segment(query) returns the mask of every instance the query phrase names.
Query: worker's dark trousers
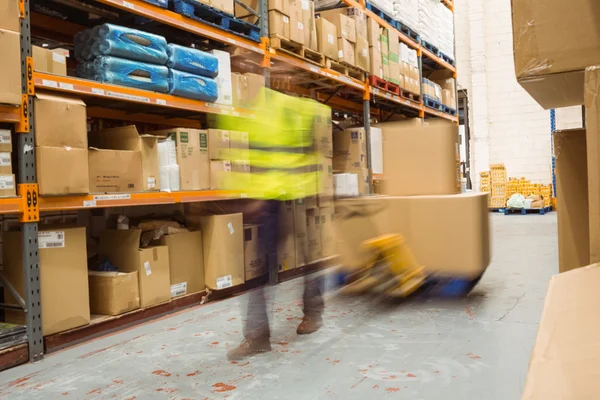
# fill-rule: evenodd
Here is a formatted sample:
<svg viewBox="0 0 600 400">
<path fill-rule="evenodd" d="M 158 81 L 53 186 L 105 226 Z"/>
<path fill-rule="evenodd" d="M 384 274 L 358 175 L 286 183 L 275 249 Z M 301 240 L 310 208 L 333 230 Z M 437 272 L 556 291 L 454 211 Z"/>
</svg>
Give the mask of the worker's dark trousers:
<svg viewBox="0 0 600 400">
<path fill-rule="evenodd" d="M 267 312 L 267 306 L 263 287 L 253 291 L 249 294 L 247 316 L 244 327 L 244 336 L 248 339 L 255 339 L 261 337 L 270 337 L 269 323 Z M 279 221 L 281 201 L 265 201 L 265 206 L 260 218 L 267 256 L 267 269 L 273 268 L 278 269 L 277 260 L 277 245 L 279 238 Z M 324 307 L 322 295 L 324 284 L 322 276 L 316 277 L 309 277 L 305 275 L 305 282 L 303 298 L 304 307 L 303 310 L 304 314 L 320 320 Z"/>
</svg>

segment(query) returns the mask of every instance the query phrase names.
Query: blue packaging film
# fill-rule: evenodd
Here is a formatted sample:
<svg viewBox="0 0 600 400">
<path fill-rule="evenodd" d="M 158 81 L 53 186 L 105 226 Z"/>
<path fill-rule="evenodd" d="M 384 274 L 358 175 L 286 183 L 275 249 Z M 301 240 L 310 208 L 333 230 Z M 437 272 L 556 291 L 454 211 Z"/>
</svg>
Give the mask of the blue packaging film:
<svg viewBox="0 0 600 400">
<path fill-rule="evenodd" d="M 167 64 L 168 67 L 176 70 L 186 72 L 197 75 L 205 76 L 213 78 L 218 75 L 218 58 L 211 54 L 199 50 L 170 43 L 167 46 L 168 59 Z"/>
<path fill-rule="evenodd" d="M 213 102 L 217 100 L 218 96 L 218 87 L 216 82 L 214 79 L 172 69 L 169 69 L 169 93 L 173 95 L 204 101 Z"/>
<path fill-rule="evenodd" d="M 119 85 L 166 93 L 169 91 L 168 68 L 164 66 L 159 66 L 151 64 L 114 57 L 106 56 L 96 58 L 93 62 L 87 63 L 82 69 L 88 79 Z"/>
</svg>

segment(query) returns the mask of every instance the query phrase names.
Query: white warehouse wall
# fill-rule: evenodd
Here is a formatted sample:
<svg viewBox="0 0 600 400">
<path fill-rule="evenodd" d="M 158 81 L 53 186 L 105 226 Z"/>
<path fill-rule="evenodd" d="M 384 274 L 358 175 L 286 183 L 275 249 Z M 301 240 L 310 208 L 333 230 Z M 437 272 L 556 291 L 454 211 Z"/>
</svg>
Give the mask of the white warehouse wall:
<svg viewBox="0 0 600 400">
<path fill-rule="evenodd" d="M 539 183 L 551 183 L 551 140 L 549 111 L 543 110 L 520 86 L 516 81 L 513 61 L 511 12 L 510 1 L 466 0 L 455 0 L 455 23 L 457 55 L 457 79 L 459 88 L 467 89 L 470 101 L 471 159 L 471 180 L 479 187 L 479 172 L 487 170 L 490 163 L 505 163 L 508 176 L 525 177 Z"/>
</svg>

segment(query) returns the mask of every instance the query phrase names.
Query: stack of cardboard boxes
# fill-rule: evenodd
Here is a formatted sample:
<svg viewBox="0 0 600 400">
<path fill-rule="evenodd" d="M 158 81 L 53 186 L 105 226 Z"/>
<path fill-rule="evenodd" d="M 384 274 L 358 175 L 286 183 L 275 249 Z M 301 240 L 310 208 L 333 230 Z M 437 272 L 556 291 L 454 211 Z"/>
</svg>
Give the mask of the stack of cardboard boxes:
<svg viewBox="0 0 600 400">
<path fill-rule="evenodd" d="M 16 189 L 15 176 L 12 169 L 12 148 L 11 131 L 9 130 L 0 129 L 0 197 L 12 197 L 16 195 Z"/>
<path fill-rule="evenodd" d="M 490 208 L 501 208 L 506 206 L 507 190 L 507 177 L 506 170 L 504 164 L 490 164 L 491 189 L 491 193 L 489 205 Z"/>
<path fill-rule="evenodd" d="M 20 21 L 19 2 L 14 0 L 3 1 L 0 5 L 0 46 L 3 55 L 0 64 L 2 71 L 0 75 L 0 104 L 6 104 L 17 105 L 21 104 L 22 99 L 21 76 L 21 68 Z"/>
<path fill-rule="evenodd" d="M 336 130 L 333 134 L 333 170 L 334 174 L 356 174 L 358 185 L 358 195 L 369 195 L 369 179 L 367 153 L 367 139 L 364 127 L 347 128 L 342 131 Z M 345 191 L 345 189 L 339 189 Z"/>
<path fill-rule="evenodd" d="M 269 31 L 269 35 L 275 42 L 278 40 L 287 40 L 298 45 L 302 45 L 309 49 L 316 51 L 318 50 L 317 39 L 317 32 L 315 23 L 314 8 L 314 2 L 311 0 L 270 0 L 268 3 Z M 242 6 L 236 6 L 238 14 L 245 19 L 254 19 Z M 243 0 L 244 4 L 254 9 L 258 9 L 258 1 L 254 0 Z"/>
<path fill-rule="evenodd" d="M 342 200 L 336 202 L 336 230 L 342 263 L 351 269 L 363 267 L 366 255 L 361 249 L 361 242 L 385 234 L 394 233 L 403 235 L 418 261 L 429 271 L 469 279 L 477 279 L 483 272 L 490 262 L 489 228 L 486 193 L 470 193 L 460 194 L 459 170 L 457 165 L 458 131 L 456 125 L 439 121 L 422 125 L 420 120 L 406 122 L 391 122 L 378 125 L 383 131 L 383 177 L 380 190 L 386 195 Z"/>
<path fill-rule="evenodd" d="M 67 50 L 59 49 L 51 50 L 37 46 L 32 46 L 32 52 L 34 63 L 34 68 L 36 71 L 58 75 L 67 76 L 67 58 L 68 52 Z"/>
</svg>

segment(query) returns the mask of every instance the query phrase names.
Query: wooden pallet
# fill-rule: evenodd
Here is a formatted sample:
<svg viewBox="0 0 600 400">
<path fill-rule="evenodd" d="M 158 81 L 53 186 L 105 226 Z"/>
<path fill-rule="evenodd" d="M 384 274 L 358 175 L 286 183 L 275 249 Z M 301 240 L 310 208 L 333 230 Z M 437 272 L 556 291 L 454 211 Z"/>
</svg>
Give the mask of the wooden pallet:
<svg viewBox="0 0 600 400">
<path fill-rule="evenodd" d="M 552 211 L 552 207 L 547 207 L 536 209 L 538 208 L 524 209 L 520 209 L 508 208 L 508 207 L 503 210 L 504 215 L 517 214 L 524 215 L 531 214 L 535 214 L 544 215 L 547 213 Z"/>
<path fill-rule="evenodd" d="M 400 90 L 401 90 L 400 86 L 397 85 L 391 82 L 385 80 L 373 75 L 369 76 L 369 82 L 371 86 L 376 87 L 379 89 L 389 92 L 393 94 L 400 95 Z"/>
<path fill-rule="evenodd" d="M 367 75 L 365 71 L 357 67 L 348 64 L 343 62 L 339 62 L 325 57 L 325 67 L 363 82 L 366 80 Z"/>
<path fill-rule="evenodd" d="M 421 95 L 405 90 L 401 88 L 400 89 L 400 97 L 405 98 L 405 99 L 417 102 L 420 102 L 421 100 Z"/>
<path fill-rule="evenodd" d="M 303 45 L 277 35 L 273 35 L 269 37 L 271 47 L 315 64 L 321 66 L 325 66 L 325 58 L 322 54 Z"/>
</svg>

